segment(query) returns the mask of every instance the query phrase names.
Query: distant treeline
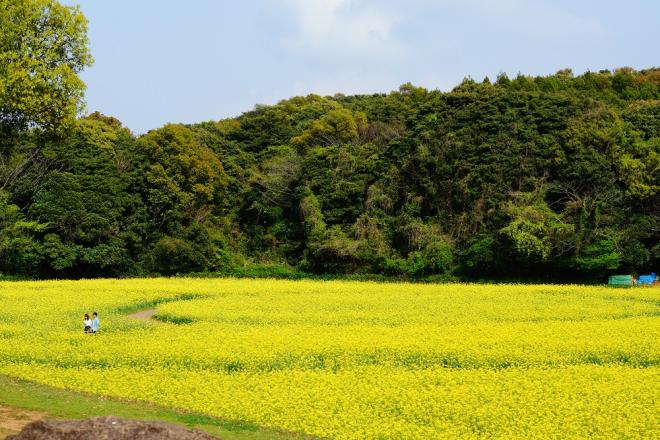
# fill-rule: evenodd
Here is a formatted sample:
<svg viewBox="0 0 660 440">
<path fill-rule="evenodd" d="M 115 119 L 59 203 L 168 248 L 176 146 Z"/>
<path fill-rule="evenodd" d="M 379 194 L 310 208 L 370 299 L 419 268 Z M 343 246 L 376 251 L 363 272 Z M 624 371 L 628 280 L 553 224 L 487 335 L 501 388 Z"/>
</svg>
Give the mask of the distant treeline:
<svg viewBox="0 0 660 440">
<path fill-rule="evenodd" d="M 83 85 L 61 79 L 62 71 L 52 71 L 78 57 L 77 69 L 68 69 L 73 76 L 92 60 L 86 52 L 85 22 L 75 31 L 80 47 L 42 65 L 44 75 L 53 75 L 23 101 L 22 92 L 35 78 L 10 79 L 6 61 L 32 57 L 35 50 L 16 51 L 0 11 L 0 268 L 0 274 L 34 277 L 83 277 L 242 271 L 253 266 L 321 274 L 376 274 L 400 277 L 584 277 L 657 268 L 659 259 L 660 69 L 603 71 L 575 76 L 568 69 L 547 77 L 501 76 L 477 82 L 468 78 L 450 92 L 430 91 L 406 83 L 393 93 L 360 96 L 296 97 L 271 106 L 260 106 L 236 118 L 190 125 L 171 124 L 136 137 L 115 118 L 96 113 L 75 120 Z M 9 4 L 56 3 L 52 1 L 22 0 Z M 63 15 L 82 16 L 76 9 L 63 8 Z"/>
</svg>

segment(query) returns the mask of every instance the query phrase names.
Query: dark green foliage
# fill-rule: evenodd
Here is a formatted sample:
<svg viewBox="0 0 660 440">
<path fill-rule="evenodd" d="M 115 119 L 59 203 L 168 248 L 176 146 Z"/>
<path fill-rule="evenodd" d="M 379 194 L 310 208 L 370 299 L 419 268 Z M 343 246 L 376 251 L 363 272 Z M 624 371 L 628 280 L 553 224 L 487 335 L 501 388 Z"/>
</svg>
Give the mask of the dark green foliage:
<svg viewBox="0 0 660 440">
<path fill-rule="evenodd" d="M 7 194 L 0 191 L 0 272 L 7 274 L 33 276 L 42 258 L 42 251 L 40 243 L 36 240 L 35 236 L 42 232 L 45 226 L 35 221 L 27 221 L 16 205 L 9 203 Z"/>
<path fill-rule="evenodd" d="M 407 84 L 394 93 L 364 96 L 296 97 L 273 106 L 261 106 L 237 118 L 188 126 L 169 125 L 136 138 L 115 119 L 96 114 L 79 120 L 66 139 L 53 140 L 34 130 L 22 132 L 0 175 L 0 272 L 26 276 L 88 276 L 195 273 L 282 277 L 347 275 L 367 279 L 374 276 L 432 280 L 453 280 L 456 276 L 549 279 L 589 277 L 617 271 L 640 271 L 656 268 L 660 257 L 658 244 L 660 145 L 660 70 L 616 70 L 575 76 L 568 70 L 547 77 L 499 76 L 495 82 L 466 79 L 451 92 L 430 91 Z"/>
</svg>

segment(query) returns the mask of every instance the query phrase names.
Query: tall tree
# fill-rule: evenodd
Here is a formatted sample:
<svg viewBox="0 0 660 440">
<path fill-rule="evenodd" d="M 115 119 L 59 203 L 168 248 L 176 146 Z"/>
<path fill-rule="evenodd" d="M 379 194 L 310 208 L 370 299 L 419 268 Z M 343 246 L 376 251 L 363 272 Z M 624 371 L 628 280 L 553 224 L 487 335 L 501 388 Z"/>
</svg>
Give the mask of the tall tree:
<svg viewBox="0 0 660 440">
<path fill-rule="evenodd" d="M 78 7 L 65 6 L 54 0 L 0 0 L 0 127 L 3 131 L 34 127 L 39 127 L 51 130 L 59 130 L 71 123 L 82 107 L 85 86 L 78 74 L 93 62 L 88 48 L 87 21 Z"/>
</svg>

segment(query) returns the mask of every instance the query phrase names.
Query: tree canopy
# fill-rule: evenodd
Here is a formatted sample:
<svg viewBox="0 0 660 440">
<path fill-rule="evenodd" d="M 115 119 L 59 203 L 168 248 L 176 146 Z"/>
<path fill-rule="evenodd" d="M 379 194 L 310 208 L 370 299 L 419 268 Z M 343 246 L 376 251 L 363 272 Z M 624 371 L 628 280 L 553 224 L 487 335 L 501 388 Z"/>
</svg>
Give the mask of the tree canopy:
<svg viewBox="0 0 660 440">
<path fill-rule="evenodd" d="M 0 0 L 0 126 L 4 131 L 17 128 L 36 127 L 57 130 L 73 120 L 82 108 L 82 101 L 85 85 L 78 75 L 85 67 L 91 65 L 92 59 L 88 48 L 87 29 L 87 20 L 77 7 L 64 6 L 54 0 Z"/>
</svg>

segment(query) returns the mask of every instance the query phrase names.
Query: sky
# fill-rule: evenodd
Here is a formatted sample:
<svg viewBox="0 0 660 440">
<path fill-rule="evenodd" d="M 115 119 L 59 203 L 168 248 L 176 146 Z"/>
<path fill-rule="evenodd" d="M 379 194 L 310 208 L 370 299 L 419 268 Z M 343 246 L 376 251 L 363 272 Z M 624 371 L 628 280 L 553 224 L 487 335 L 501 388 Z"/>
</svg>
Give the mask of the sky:
<svg viewBox="0 0 660 440">
<path fill-rule="evenodd" d="M 450 90 L 468 75 L 479 81 L 487 76 L 493 79 L 500 73 L 546 75 L 568 67 L 576 73 L 628 66 L 638 69 L 660 66 L 660 1 L 652 0 L 350 0 L 111 0 L 62 0 L 64 4 L 79 5 L 89 21 L 90 46 L 96 62 L 81 75 L 87 86 L 87 112 L 98 111 L 118 118 L 137 135 L 171 122 L 192 123 L 237 116 L 259 104 L 272 104 L 289 97 L 314 93 L 323 95 L 389 92 L 408 82 L 431 89 Z"/>
</svg>

